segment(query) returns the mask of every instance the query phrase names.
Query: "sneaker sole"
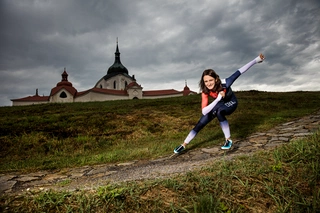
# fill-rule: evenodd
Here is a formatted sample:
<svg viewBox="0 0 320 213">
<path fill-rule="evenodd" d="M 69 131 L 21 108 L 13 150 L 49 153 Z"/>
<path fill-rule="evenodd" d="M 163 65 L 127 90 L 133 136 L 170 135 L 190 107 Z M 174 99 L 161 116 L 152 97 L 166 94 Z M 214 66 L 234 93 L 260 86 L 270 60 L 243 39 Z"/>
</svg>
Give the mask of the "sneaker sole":
<svg viewBox="0 0 320 213">
<path fill-rule="evenodd" d="M 228 150 L 232 148 L 232 146 L 228 147 L 221 147 L 222 150 Z"/>
<path fill-rule="evenodd" d="M 183 152 L 185 150 L 183 150 L 179 152 L 178 152 L 174 150 L 175 155 L 176 154 L 179 154 Z"/>
<path fill-rule="evenodd" d="M 227 150 L 231 149 L 231 147 L 227 148 L 223 148 L 221 147 L 222 150 Z"/>
</svg>

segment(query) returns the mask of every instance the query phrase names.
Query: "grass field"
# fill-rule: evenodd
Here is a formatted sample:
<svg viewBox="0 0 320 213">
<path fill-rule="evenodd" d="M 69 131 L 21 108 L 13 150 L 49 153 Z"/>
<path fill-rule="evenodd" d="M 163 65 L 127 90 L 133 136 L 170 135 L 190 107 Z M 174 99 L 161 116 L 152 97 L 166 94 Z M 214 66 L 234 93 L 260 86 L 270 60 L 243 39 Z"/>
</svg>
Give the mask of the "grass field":
<svg viewBox="0 0 320 213">
<path fill-rule="evenodd" d="M 28 172 L 43 169 L 52 169 L 106 163 L 123 162 L 133 160 L 156 158 L 172 152 L 173 148 L 182 142 L 201 116 L 200 103 L 200 95 L 186 97 L 151 100 L 135 100 L 83 103 L 37 105 L 16 107 L 0 107 L 0 141 L 1 145 L 0 160 L 0 172 L 17 171 L 23 171 Z M 284 122 L 296 117 L 311 113 L 318 109 L 320 105 L 320 92 L 272 93 L 252 91 L 250 92 L 238 92 L 239 106 L 235 113 L 228 117 L 233 138 L 243 138 L 254 132 L 268 129 L 279 123 Z M 194 148 L 223 143 L 223 135 L 217 120 L 215 120 L 202 130 L 191 144 L 190 148 Z"/>
<path fill-rule="evenodd" d="M 282 147 L 271 152 L 263 152 L 250 157 L 241 157 L 232 162 L 222 161 L 185 176 L 162 180 L 104 186 L 92 192 L 47 192 L 28 197 L 1 197 L 1 210 L 9 209 L 19 212 L 249 212 L 320 212 L 320 178 L 319 131 L 312 136 Z M 185 97 L 151 100 L 138 100 L 61 104 L 52 104 L 16 107 L 0 107 L 0 144 L 0 173 L 12 171 L 27 172 L 40 170 L 144 159 L 149 159 L 171 154 L 174 147 L 181 143 L 201 116 L 199 95 Z M 243 138 L 254 132 L 267 130 L 280 123 L 315 112 L 320 108 L 320 92 L 301 92 L 279 93 L 250 91 L 236 93 L 239 100 L 239 106 L 235 113 L 228 117 L 233 137 L 237 139 Z M 216 119 L 198 134 L 188 148 L 193 149 L 223 143 L 223 135 Z"/>
</svg>

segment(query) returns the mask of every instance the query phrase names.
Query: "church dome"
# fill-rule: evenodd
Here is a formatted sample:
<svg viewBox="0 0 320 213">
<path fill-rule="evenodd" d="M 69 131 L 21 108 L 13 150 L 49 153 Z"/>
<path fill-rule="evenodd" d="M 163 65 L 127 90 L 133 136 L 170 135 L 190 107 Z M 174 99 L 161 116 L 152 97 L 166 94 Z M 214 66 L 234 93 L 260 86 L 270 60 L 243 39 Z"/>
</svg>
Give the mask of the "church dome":
<svg viewBox="0 0 320 213">
<path fill-rule="evenodd" d="M 57 87 L 62 86 L 68 86 L 72 87 L 72 83 L 68 81 L 68 75 L 66 71 L 66 69 L 64 69 L 64 72 L 62 74 L 62 78 L 61 82 L 57 83 Z"/>
<path fill-rule="evenodd" d="M 68 75 L 66 71 L 66 68 L 64 68 L 64 71 L 61 76 L 62 76 L 62 78 L 61 82 L 57 83 L 56 87 L 52 88 L 51 91 L 50 96 L 53 96 L 63 89 L 67 90 L 72 96 L 75 96 L 77 94 L 77 90 L 73 87 L 71 82 L 68 81 Z M 64 97 L 62 97 L 62 98 L 66 98 Z M 64 91 L 63 93 L 65 94 Z M 61 95 L 60 97 L 61 99 Z"/>
<path fill-rule="evenodd" d="M 115 59 L 114 64 L 110 67 L 109 68 L 107 74 L 107 75 L 114 74 L 127 74 L 128 76 L 128 71 L 126 67 L 122 65 L 120 58 L 120 54 L 118 46 L 118 41 L 117 43 L 115 55 Z"/>
</svg>

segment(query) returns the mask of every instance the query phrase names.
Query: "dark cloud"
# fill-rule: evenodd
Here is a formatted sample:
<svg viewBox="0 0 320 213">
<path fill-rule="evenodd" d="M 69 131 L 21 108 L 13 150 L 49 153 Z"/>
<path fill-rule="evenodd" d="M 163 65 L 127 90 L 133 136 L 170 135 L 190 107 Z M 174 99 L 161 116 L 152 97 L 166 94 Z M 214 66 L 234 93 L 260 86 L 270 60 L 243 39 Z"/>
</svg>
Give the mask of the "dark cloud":
<svg viewBox="0 0 320 213">
<path fill-rule="evenodd" d="M 164 1 L 98 0 L 48 0 L 44 1 L 32 0 L 2 0 L 0 4 L 0 89 L 0 105 L 11 105 L 10 98 L 18 98 L 35 94 L 35 88 L 39 88 L 39 94 L 49 95 L 51 89 L 60 79 L 65 66 L 69 75 L 69 79 L 79 91 L 91 88 L 107 71 L 113 63 L 117 36 L 121 55 L 121 60 L 131 75 L 135 75 L 139 84 L 146 90 L 172 88 L 181 90 L 186 79 L 191 90 L 198 91 L 198 81 L 204 68 L 214 68 L 223 78 L 227 76 L 263 51 L 268 59 L 263 64 L 254 67 L 235 83 L 234 89 L 242 90 L 251 89 L 276 91 L 317 90 L 320 80 L 317 74 L 319 65 L 319 20 L 320 1 L 315 0 L 301 1 L 295 0 L 271 1 L 234 1 L 230 0 L 220 1 Z"/>
</svg>

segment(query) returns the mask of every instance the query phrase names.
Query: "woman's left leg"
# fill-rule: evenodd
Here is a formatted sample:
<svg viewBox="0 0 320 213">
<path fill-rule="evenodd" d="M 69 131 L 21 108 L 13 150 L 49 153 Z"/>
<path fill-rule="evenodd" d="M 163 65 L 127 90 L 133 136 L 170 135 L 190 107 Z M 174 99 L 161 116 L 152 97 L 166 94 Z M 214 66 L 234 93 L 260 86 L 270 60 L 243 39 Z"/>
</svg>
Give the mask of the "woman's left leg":
<svg viewBox="0 0 320 213">
<path fill-rule="evenodd" d="M 227 115 L 231 115 L 236 109 L 238 104 L 237 99 L 233 99 L 228 102 L 218 108 L 216 112 L 217 119 L 219 120 L 221 128 L 224 134 L 226 141 L 229 140 L 230 140 L 231 135 L 230 133 L 230 129 L 228 121 L 226 118 Z"/>
</svg>

